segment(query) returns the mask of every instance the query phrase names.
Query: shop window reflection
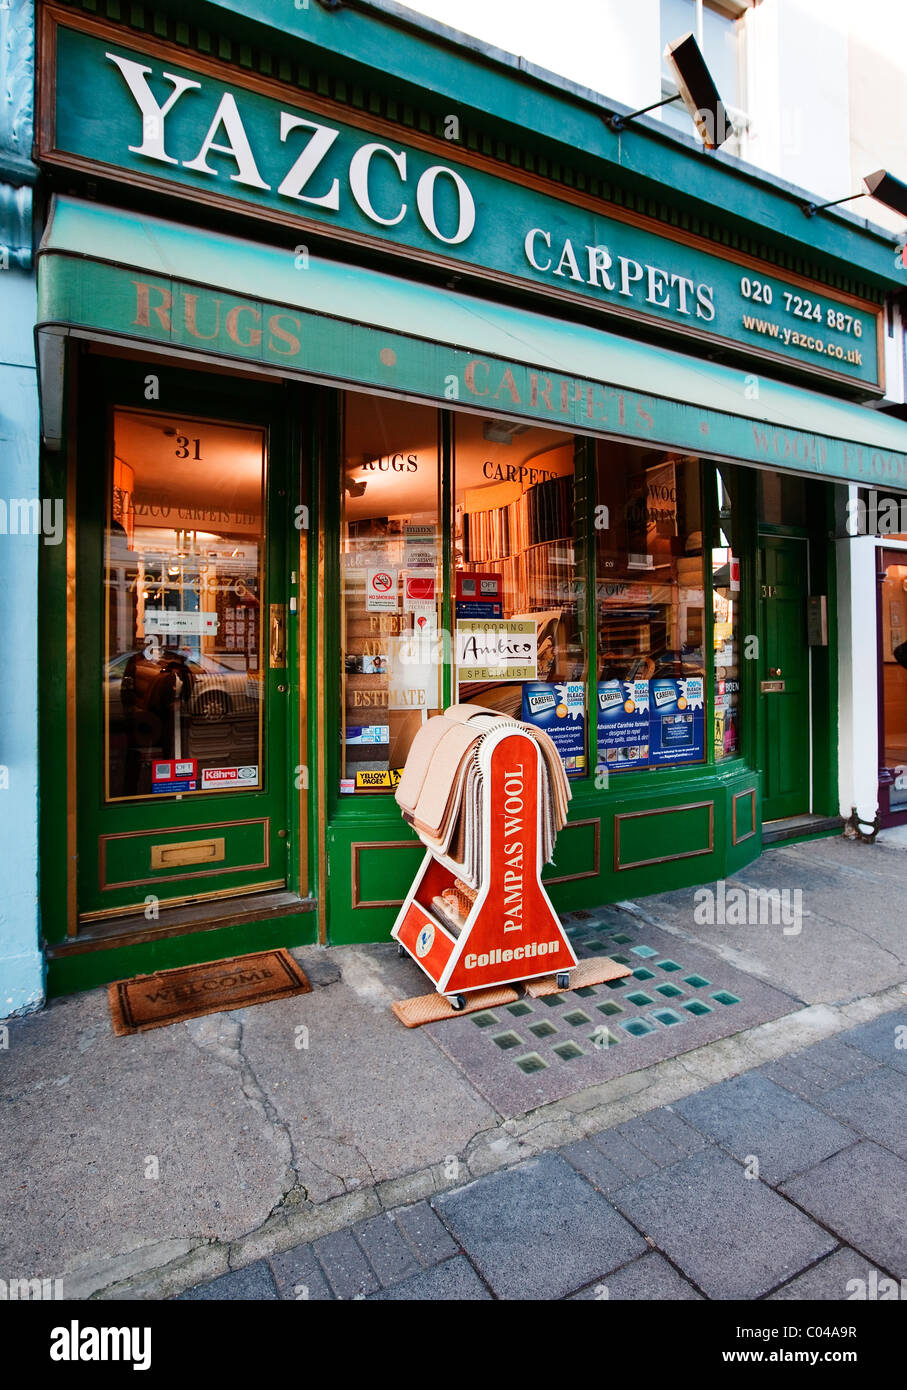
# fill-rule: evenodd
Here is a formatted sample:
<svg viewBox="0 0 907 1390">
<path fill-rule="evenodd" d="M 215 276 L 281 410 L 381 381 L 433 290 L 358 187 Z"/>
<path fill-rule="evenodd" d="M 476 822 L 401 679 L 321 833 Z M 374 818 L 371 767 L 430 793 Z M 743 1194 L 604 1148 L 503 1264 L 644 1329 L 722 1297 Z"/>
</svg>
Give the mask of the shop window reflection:
<svg viewBox="0 0 907 1390">
<path fill-rule="evenodd" d="M 740 647 L 740 545 L 736 540 L 739 524 L 734 498 L 736 476 L 732 470 L 718 466 L 715 471 L 715 529 L 711 550 L 712 570 L 715 701 L 714 716 L 714 754 L 716 762 L 735 755 L 739 751 L 740 729 L 741 654 Z"/>
<path fill-rule="evenodd" d="M 699 459 L 603 441 L 596 444 L 596 590 L 599 764 L 610 772 L 705 761 L 705 601 Z"/>
<path fill-rule="evenodd" d="M 435 409 L 349 392 L 345 399 L 341 535 L 342 650 L 341 793 L 392 792 L 418 727 L 441 707 L 442 656 L 440 635 L 442 594 L 441 535 L 439 504 L 439 414 Z"/>
<path fill-rule="evenodd" d="M 113 452 L 105 549 L 106 625 L 105 695 L 107 799 L 253 789 L 263 785 L 261 607 L 264 530 L 265 439 L 263 430 L 117 409 L 113 424 Z"/>
<path fill-rule="evenodd" d="M 583 625 L 585 587 L 577 536 L 583 520 L 578 512 L 575 481 L 575 436 L 502 419 L 464 415 L 455 418 L 455 490 L 454 557 L 457 587 L 454 595 L 457 698 L 539 726 L 554 740 L 569 778 L 585 776 L 588 765 L 586 658 Z M 483 642 L 471 646 L 472 634 L 497 628 L 504 640 L 523 645 L 526 665 L 517 648 L 500 654 L 511 669 L 498 669 L 488 656 L 472 658 Z"/>
</svg>

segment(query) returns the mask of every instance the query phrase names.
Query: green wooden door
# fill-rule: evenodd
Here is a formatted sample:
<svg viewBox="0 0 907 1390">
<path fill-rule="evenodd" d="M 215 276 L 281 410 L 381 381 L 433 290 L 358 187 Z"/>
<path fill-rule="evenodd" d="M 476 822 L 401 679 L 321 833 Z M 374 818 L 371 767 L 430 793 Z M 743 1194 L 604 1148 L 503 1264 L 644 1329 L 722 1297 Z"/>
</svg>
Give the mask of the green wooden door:
<svg viewBox="0 0 907 1390">
<path fill-rule="evenodd" d="M 92 366 L 81 380 L 77 480 L 77 578 L 76 591 L 78 906 L 81 922 L 132 911 L 153 918 L 161 906 L 286 886 L 288 876 L 289 687 L 285 624 L 287 521 L 284 425 L 275 393 L 188 371 L 181 373 L 125 362 Z"/>
<path fill-rule="evenodd" d="M 759 603 L 760 607 L 759 674 L 760 705 L 759 734 L 760 767 L 763 773 L 763 819 L 767 821 L 808 813 L 810 806 L 810 717 L 809 650 L 806 631 L 806 600 L 808 592 L 808 552 L 806 539 L 763 535 L 759 538 Z"/>
</svg>

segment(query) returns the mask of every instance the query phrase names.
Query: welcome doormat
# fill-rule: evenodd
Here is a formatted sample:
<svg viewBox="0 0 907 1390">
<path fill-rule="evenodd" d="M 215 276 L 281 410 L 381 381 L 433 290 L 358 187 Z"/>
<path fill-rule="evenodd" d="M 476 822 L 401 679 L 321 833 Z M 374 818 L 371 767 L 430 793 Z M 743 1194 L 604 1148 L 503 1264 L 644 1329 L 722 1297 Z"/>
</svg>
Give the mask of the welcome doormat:
<svg viewBox="0 0 907 1390">
<path fill-rule="evenodd" d="M 236 1009 L 312 991 L 305 974 L 285 949 L 275 949 L 213 962 L 166 970 L 112 983 L 107 988 L 114 1034 L 121 1036 L 164 1026 L 215 1012 Z"/>
</svg>

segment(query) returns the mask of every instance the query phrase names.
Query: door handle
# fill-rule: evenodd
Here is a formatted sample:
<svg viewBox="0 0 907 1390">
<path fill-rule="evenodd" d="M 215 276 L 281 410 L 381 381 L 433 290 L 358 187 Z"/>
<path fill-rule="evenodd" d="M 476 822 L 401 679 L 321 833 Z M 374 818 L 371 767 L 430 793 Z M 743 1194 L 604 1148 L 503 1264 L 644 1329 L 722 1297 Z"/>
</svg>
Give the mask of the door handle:
<svg viewBox="0 0 907 1390">
<path fill-rule="evenodd" d="M 768 673 L 770 677 L 782 677 L 782 672 L 781 668 L 770 667 Z"/>
<path fill-rule="evenodd" d="M 269 612 L 270 618 L 270 631 L 269 664 L 272 669 L 286 667 L 286 606 L 282 604 L 271 604 Z"/>
</svg>

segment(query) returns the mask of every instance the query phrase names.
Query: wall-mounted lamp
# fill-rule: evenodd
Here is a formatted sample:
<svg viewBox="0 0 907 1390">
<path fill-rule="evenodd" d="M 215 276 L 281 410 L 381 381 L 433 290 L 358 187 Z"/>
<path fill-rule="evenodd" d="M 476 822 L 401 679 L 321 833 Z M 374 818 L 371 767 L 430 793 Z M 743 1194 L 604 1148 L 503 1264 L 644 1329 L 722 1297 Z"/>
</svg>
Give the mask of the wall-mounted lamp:
<svg viewBox="0 0 907 1390">
<path fill-rule="evenodd" d="M 698 134 L 707 149 L 717 149 L 733 132 L 733 125 L 693 33 L 688 33 L 666 45 L 664 56 L 673 73 L 681 97 L 693 121 Z"/>
<path fill-rule="evenodd" d="M 614 113 L 604 118 L 612 131 L 621 132 L 639 116 L 679 100 L 683 101 L 693 120 L 696 131 L 706 148 L 715 149 L 725 141 L 733 131 L 733 126 L 693 34 L 688 33 L 666 45 L 664 56 L 670 67 L 679 90 L 676 94 L 626 115 Z"/>
<path fill-rule="evenodd" d="M 813 217 L 820 211 L 839 205 L 863 196 L 869 196 L 907 219 L 907 185 L 883 169 L 864 177 L 862 191 L 818 205 L 812 202 L 802 205 L 802 210 L 806 216 Z"/>
<path fill-rule="evenodd" d="M 609 114 L 605 119 L 606 123 L 614 131 L 618 133 L 623 131 L 627 125 L 638 117 L 651 111 L 680 100 L 680 92 L 674 95 L 635 111 L 626 115 L 615 113 Z"/>
</svg>

